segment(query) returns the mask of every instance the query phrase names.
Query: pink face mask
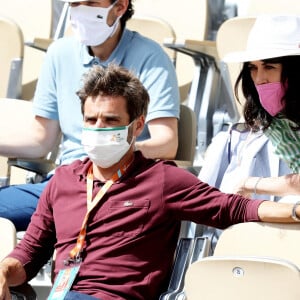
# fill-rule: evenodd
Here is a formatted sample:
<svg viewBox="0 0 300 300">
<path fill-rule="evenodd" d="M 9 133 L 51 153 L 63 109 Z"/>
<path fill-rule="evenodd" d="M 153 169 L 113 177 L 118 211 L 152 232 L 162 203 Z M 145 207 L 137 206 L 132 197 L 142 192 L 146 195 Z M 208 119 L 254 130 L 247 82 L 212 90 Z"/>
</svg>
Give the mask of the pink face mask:
<svg viewBox="0 0 300 300">
<path fill-rule="evenodd" d="M 281 112 L 285 105 L 284 100 L 282 100 L 285 94 L 286 90 L 284 86 L 283 86 L 281 82 L 273 82 L 275 83 L 270 83 L 258 85 L 256 85 L 256 88 L 259 95 L 259 97 L 261 104 L 266 111 L 272 116 L 274 116 Z"/>
</svg>

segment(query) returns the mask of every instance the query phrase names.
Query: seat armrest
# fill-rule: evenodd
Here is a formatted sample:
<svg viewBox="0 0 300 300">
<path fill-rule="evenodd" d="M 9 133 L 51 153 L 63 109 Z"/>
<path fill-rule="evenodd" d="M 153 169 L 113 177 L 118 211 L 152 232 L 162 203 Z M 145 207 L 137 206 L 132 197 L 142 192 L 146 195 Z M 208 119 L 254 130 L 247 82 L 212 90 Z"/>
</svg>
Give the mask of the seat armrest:
<svg viewBox="0 0 300 300">
<path fill-rule="evenodd" d="M 53 41 L 53 39 L 49 38 L 34 38 L 34 40 L 33 41 L 29 41 L 25 42 L 25 46 L 26 45 L 33 48 L 43 51 L 47 51 L 47 50 L 49 46 Z"/>
<path fill-rule="evenodd" d="M 7 163 L 9 167 L 13 167 L 12 166 L 21 168 L 22 169 L 36 173 L 42 176 L 45 176 L 56 167 L 56 164 L 52 161 L 45 158 L 36 159 L 22 158 L 9 158 Z"/>
<path fill-rule="evenodd" d="M 219 60 L 218 51 L 217 53 L 216 43 L 215 41 L 205 40 L 190 40 L 192 39 L 180 40 L 181 39 L 177 40 L 173 43 L 168 42 L 164 43 L 164 47 L 165 46 L 172 49 L 176 51 L 184 50 L 193 52 L 197 55 L 198 55 L 202 54 L 204 58 L 205 56 L 208 57 L 215 59 L 217 61 Z"/>
<path fill-rule="evenodd" d="M 37 300 L 37 296 L 33 288 L 28 284 L 23 284 L 23 285 L 10 288 L 10 292 L 12 297 L 12 300 Z"/>
</svg>

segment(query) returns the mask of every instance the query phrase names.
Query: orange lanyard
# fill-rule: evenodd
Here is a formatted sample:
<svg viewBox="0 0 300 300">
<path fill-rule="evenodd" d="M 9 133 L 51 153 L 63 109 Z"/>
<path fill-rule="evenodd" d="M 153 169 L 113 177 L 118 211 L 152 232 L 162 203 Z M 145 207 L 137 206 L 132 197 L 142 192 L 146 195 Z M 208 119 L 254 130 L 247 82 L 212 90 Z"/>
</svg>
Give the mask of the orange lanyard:
<svg viewBox="0 0 300 300">
<path fill-rule="evenodd" d="M 75 247 L 70 251 L 69 256 L 70 258 L 65 261 L 64 264 L 69 264 L 70 262 L 79 263 L 81 260 L 80 253 L 83 251 L 86 234 L 87 225 L 90 213 L 97 205 L 111 186 L 114 182 L 121 178 L 121 177 L 125 172 L 129 166 L 131 162 L 129 163 L 125 163 L 112 177 L 112 178 L 105 182 L 104 186 L 99 190 L 94 199 L 92 199 L 93 183 L 93 165 L 89 168 L 87 176 L 87 211 L 83 221 L 77 241 Z"/>
</svg>

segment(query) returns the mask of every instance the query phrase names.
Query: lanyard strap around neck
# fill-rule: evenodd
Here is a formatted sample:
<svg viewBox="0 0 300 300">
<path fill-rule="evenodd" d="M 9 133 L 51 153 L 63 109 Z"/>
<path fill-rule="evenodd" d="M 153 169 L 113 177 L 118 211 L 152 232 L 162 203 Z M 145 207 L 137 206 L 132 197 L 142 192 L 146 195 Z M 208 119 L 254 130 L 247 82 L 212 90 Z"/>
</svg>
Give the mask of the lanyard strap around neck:
<svg viewBox="0 0 300 300">
<path fill-rule="evenodd" d="M 81 226 L 80 232 L 75 246 L 69 253 L 70 258 L 64 263 L 69 263 L 70 261 L 77 262 L 81 261 L 80 254 L 83 249 L 86 236 L 87 225 L 90 213 L 97 205 L 101 200 L 113 183 L 122 177 L 125 172 L 131 163 L 131 161 L 124 164 L 112 177 L 112 178 L 105 182 L 105 183 L 93 199 L 92 197 L 93 187 L 93 165 L 89 168 L 87 176 L 87 211 Z"/>
</svg>

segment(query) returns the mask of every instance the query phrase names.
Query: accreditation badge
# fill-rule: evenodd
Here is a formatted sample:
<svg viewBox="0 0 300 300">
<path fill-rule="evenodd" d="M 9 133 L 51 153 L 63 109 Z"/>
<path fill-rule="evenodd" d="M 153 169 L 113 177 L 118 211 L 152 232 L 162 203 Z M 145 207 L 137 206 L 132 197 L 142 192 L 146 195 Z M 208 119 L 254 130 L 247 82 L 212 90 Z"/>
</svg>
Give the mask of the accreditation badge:
<svg viewBox="0 0 300 300">
<path fill-rule="evenodd" d="M 57 276 L 55 281 L 48 298 L 46 299 L 49 300 L 63 300 L 70 289 L 76 277 L 80 267 L 80 264 L 75 266 L 60 270 Z"/>
</svg>

